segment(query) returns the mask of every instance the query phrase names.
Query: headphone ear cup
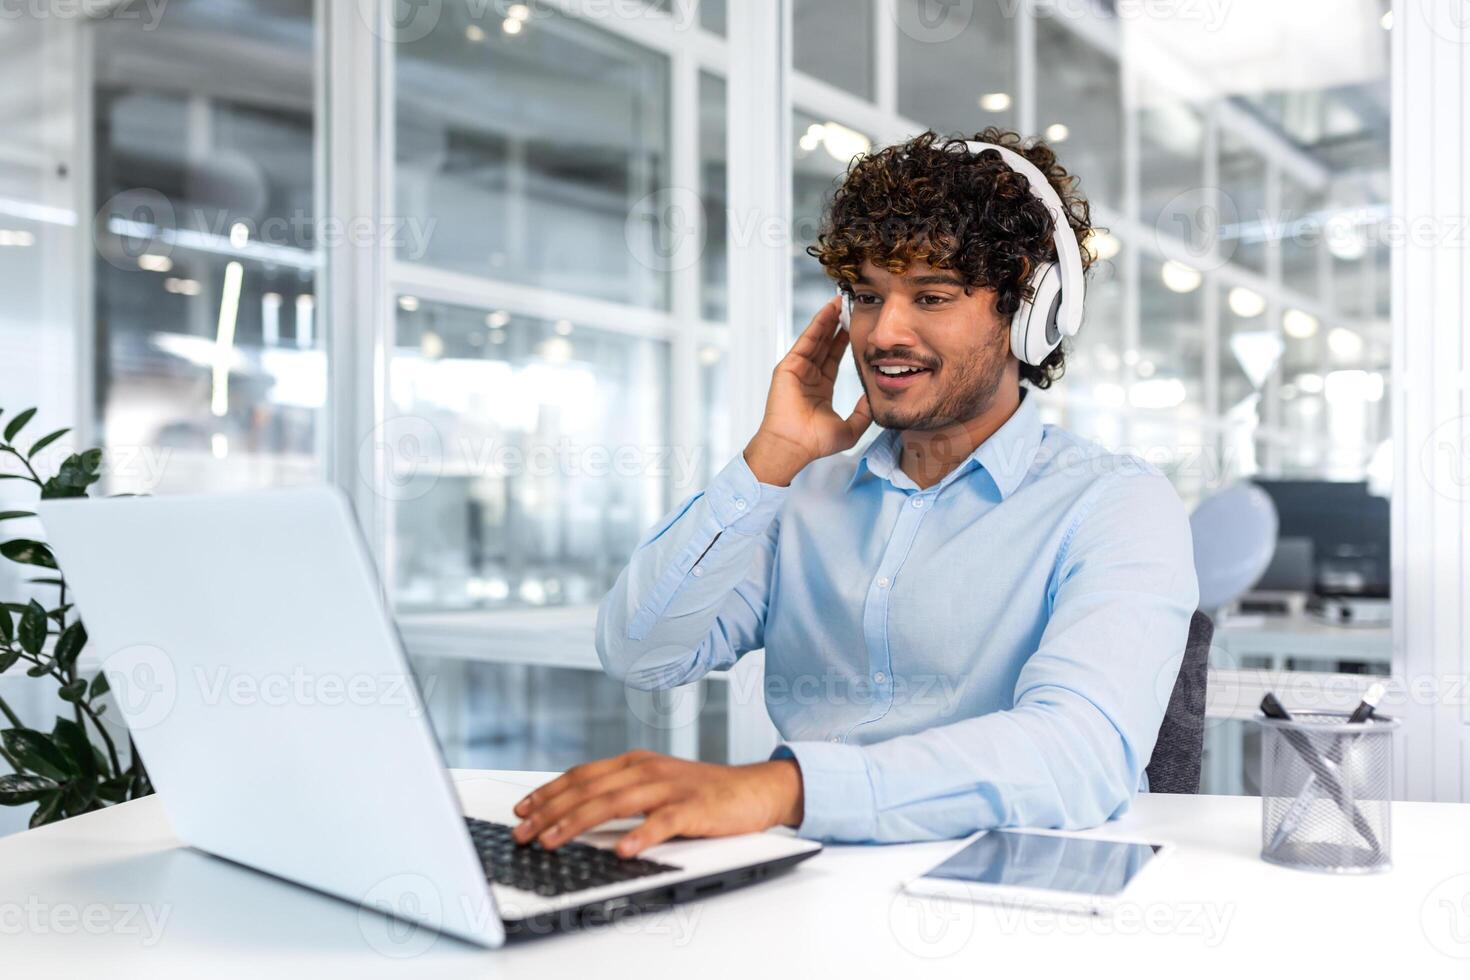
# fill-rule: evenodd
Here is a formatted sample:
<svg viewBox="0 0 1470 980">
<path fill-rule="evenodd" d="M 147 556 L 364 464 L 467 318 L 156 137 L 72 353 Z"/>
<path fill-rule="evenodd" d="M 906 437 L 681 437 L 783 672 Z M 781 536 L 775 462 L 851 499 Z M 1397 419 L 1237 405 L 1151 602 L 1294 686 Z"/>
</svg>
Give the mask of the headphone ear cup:
<svg viewBox="0 0 1470 980">
<path fill-rule="evenodd" d="M 1012 319 L 1011 332 L 1011 348 L 1014 355 L 1024 363 L 1038 367 L 1060 344 L 1062 337 L 1057 320 L 1061 301 L 1061 275 L 1055 263 L 1041 263 L 1028 281 L 1030 298 L 1024 298 Z"/>
</svg>

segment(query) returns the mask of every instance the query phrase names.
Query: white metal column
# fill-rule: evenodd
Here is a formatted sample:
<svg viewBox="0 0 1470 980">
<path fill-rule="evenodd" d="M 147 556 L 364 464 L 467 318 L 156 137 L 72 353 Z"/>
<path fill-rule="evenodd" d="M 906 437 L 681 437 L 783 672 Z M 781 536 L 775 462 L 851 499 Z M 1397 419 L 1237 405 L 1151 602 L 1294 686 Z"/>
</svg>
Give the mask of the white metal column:
<svg viewBox="0 0 1470 980">
<path fill-rule="evenodd" d="M 391 104 L 384 93 L 391 91 L 391 61 L 386 51 L 392 28 L 384 0 L 363 0 L 349 5 L 317 0 L 316 11 L 321 49 L 317 86 L 318 120 L 316 194 L 324 217 L 343 224 L 368 221 L 375 231 L 364 245 L 359 235 L 338 235 L 323 249 L 325 282 L 316 288 L 325 301 L 324 328 L 328 354 L 327 471 L 330 480 L 350 496 L 381 575 L 386 575 L 389 512 L 382 494 L 385 453 L 379 427 L 383 418 L 389 338 L 385 280 L 389 249 L 385 223 L 390 192 L 387 129 Z"/>
<path fill-rule="evenodd" d="M 1409 799 L 1470 800 L 1470 714 L 1462 690 L 1470 665 L 1470 623 L 1464 611 L 1470 588 L 1470 424 L 1467 420 L 1466 389 L 1470 376 L 1465 324 L 1470 321 L 1470 242 L 1465 239 L 1470 200 L 1470 27 L 1452 0 L 1395 0 L 1393 28 L 1393 219 L 1408 234 L 1393 248 L 1394 422 L 1395 460 L 1392 567 L 1394 671 L 1405 683 L 1410 696 L 1393 710 L 1406 721 L 1398 758 L 1400 792 Z"/>
<path fill-rule="evenodd" d="M 730 221 L 729 316 L 731 335 L 732 446 L 742 448 L 759 425 L 772 369 L 790 341 L 792 212 L 791 191 L 790 0 L 772 0 L 760 3 L 736 3 L 729 6 L 728 160 Z M 728 723 L 730 761 L 752 761 L 766 757 L 777 740 L 757 684 L 732 684 Z M 763 657 L 750 656 L 735 669 L 740 676 L 763 668 Z M 757 693 L 737 696 L 737 691 Z"/>
</svg>

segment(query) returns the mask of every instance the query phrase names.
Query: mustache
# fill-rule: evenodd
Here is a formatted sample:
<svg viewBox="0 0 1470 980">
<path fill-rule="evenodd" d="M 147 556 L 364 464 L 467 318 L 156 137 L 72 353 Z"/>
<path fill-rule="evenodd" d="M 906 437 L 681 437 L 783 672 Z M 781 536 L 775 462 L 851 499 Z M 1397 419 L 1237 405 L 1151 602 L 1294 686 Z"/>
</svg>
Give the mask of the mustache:
<svg viewBox="0 0 1470 980">
<path fill-rule="evenodd" d="M 866 363 L 871 367 L 875 361 L 885 358 L 894 358 L 907 360 L 927 369 L 934 370 L 940 366 L 939 358 L 920 354 L 908 348 L 894 348 L 892 349 L 873 349 L 867 352 L 865 359 Z"/>
</svg>

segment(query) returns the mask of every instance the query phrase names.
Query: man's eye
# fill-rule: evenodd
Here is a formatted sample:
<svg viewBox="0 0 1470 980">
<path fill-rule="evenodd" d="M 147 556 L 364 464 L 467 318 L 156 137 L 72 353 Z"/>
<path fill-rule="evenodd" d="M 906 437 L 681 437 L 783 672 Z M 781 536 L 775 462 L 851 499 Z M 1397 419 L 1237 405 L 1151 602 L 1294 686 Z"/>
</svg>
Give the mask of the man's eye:
<svg viewBox="0 0 1470 980">
<path fill-rule="evenodd" d="M 881 301 L 878 296 L 871 294 L 856 294 L 853 301 L 858 305 L 872 305 Z"/>
<path fill-rule="evenodd" d="M 919 297 L 918 302 L 922 305 L 938 305 L 946 301 L 948 297 L 936 294 L 927 294 Z"/>
</svg>

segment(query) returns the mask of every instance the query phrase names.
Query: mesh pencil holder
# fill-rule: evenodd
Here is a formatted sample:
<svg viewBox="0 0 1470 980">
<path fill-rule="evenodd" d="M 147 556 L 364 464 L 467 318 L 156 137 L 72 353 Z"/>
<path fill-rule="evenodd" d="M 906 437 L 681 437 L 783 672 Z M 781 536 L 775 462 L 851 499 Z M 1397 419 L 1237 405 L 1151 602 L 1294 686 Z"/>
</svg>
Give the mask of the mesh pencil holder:
<svg viewBox="0 0 1470 980">
<path fill-rule="evenodd" d="M 1262 858 L 1268 862 L 1299 869 L 1338 873 L 1361 873 L 1387 870 L 1391 865 L 1390 812 L 1393 778 L 1393 734 L 1399 722 L 1380 716 L 1361 723 L 1349 723 L 1345 714 L 1303 711 L 1295 713 L 1289 722 L 1265 717 L 1255 719 L 1262 729 Z"/>
</svg>

